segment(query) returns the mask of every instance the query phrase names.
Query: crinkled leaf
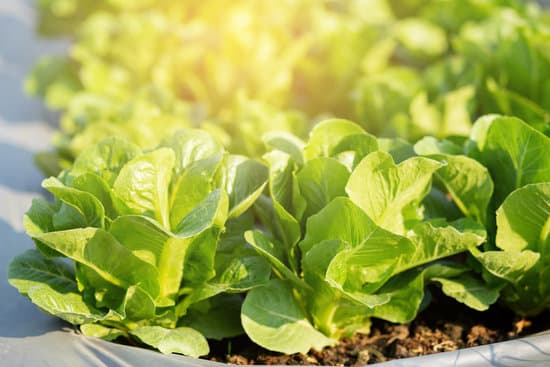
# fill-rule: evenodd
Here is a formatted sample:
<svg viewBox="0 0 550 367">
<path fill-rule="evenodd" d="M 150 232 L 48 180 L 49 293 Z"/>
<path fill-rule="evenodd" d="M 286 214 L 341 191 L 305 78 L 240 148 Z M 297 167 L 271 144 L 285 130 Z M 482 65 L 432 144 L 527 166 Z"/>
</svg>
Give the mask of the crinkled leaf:
<svg viewBox="0 0 550 367">
<path fill-rule="evenodd" d="M 179 176 L 195 162 L 212 159 L 215 157 L 220 157 L 223 153 L 223 147 L 217 142 L 213 138 L 208 132 L 196 129 L 180 129 L 172 136 L 164 141 L 161 146 L 169 148 L 175 152 L 175 173 Z"/>
<path fill-rule="evenodd" d="M 446 257 L 467 251 L 480 245 L 485 241 L 485 233 L 477 233 L 480 226 L 472 221 L 468 224 L 463 224 L 463 228 L 460 230 L 451 225 L 439 226 L 435 225 L 436 223 L 425 222 L 417 224 L 412 230 L 408 237 L 414 245 L 414 253 L 402 258 L 400 264 L 395 271 L 400 271 L 424 264 Z"/>
<path fill-rule="evenodd" d="M 536 265 L 540 258 L 540 254 L 529 250 L 519 251 L 509 250 L 507 251 L 488 251 L 484 252 L 474 251 L 474 255 L 478 261 L 480 261 L 484 268 L 497 277 L 505 279 L 512 283 L 517 283 Z"/>
<path fill-rule="evenodd" d="M 169 187 L 175 162 L 174 152 L 167 148 L 161 148 L 137 157 L 128 162 L 121 170 L 113 185 L 114 192 L 133 210 L 138 214 L 147 215 L 157 220 L 166 228 L 170 228 L 168 200 Z"/>
<path fill-rule="evenodd" d="M 384 228 L 397 233 L 404 233 L 407 220 L 417 220 L 419 216 L 416 212 L 421 201 L 429 192 L 433 173 L 443 165 L 434 160 L 421 157 L 415 157 L 408 159 L 396 166 L 392 158 L 387 152 L 374 152 L 365 157 L 352 173 L 346 187 L 346 191 L 352 201 L 362 209 L 376 223 Z"/>
<path fill-rule="evenodd" d="M 491 287 L 479 280 L 468 274 L 465 274 L 458 277 L 449 279 L 435 277 L 431 279 L 441 284 L 443 293 L 468 306 L 478 311 L 484 311 L 488 309 L 490 305 L 494 303 L 498 298 L 500 289 L 496 289 Z"/>
<path fill-rule="evenodd" d="M 114 137 L 109 137 L 91 146 L 82 152 L 75 161 L 71 169 L 68 173 L 69 177 L 75 177 L 88 172 L 94 173 L 101 177 L 108 185 L 113 185 L 120 171 L 128 162 L 142 154 L 138 146 L 120 138 Z"/>
</svg>

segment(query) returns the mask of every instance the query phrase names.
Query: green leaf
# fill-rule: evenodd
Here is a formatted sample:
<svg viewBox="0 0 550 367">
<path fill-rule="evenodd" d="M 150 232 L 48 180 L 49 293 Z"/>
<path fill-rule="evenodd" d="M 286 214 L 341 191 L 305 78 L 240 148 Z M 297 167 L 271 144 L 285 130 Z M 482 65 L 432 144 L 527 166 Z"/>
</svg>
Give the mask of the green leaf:
<svg viewBox="0 0 550 367">
<path fill-rule="evenodd" d="M 476 122 L 470 138 L 476 147 L 470 149 L 469 155 L 478 160 L 488 168 L 496 184 L 495 189 L 495 206 L 500 205 L 509 193 L 516 189 L 528 184 L 550 181 L 550 155 L 546 153 L 550 151 L 550 138 L 544 135 L 517 118 L 493 115 L 484 117 Z"/>
<path fill-rule="evenodd" d="M 312 289 L 309 296 L 305 298 L 307 302 L 307 310 L 310 314 L 316 328 L 330 337 L 339 338 L 359 332 L 367 332 L 370 325 L 370 317 L 373 313 L 371 308 L 364 305 L 364 302 L 358 302 L 337 287 L 330 285 L 325 276 L 328 267 L 335 255 L 345 248 L 345 244 L 340 240 L 328 240 L 319 243 L 312 247 L 302 259 L 303 278 Z M 378 298 L 378 304 L 384 301 L 380 297 L 374 296 L 370 301 L 371 305 L 375 303 L 374 298 Z M 389 297 L 385 297 L 385 301 L 389 302 Z"/>
<path fill-rule="evenodd" d="M 204 301 L 197 304 L 190 308 L 187 315 L 182 320 L 183 324 L 196 330 L 203 334 L 206 338 L 218 340 L 235 337 L 244 333 L 240 320 L 240 316 L 242 301 L 242 296 L 234 294 L 225 294 Z"/>
<path fill-rule="evenodd" d="M 301 237 L 301 229 L 297 219 L 292 213 L 296 214 L 296 207 L 300 205 L 295 200 L 294 194 L 296 190 L 294 181 L 295 177 L 294 172 L 296 166 L 289 155 L 277 151 L 273 151 L 263 156 L 269 163 L 269 189 L 274 211 L 276 218 L 276 222 L 271 224 L 273 227 L 272 231 L 280 235 L 286 247 L 287 254 L 290 258 L 291 266 L 296 266 L 292 261 L 295 246 Z"/>
<path fill-rule="evenodd" d="M 126 289 L 115 285 L 105 279 L 97 272 L 93 269 L 78 262 L 74 264 L 77 283 L 78 287 L 82 294 L 83 298 L 87 303 L 96 305 L 96 307 L 103 308 L 105 307 L 115 311 L 120 314 L 125 310 L 121 306 L 126 295 Z"/>
<path fill-rule="evenodd" d="M 124 337 L 128 335 L 124 331 L 114 328 L 107 327 L 99 324 L 84 324 L 80 326 L 82 334 L 89 337 L 93 337 L 100 338 L 105 340 L 112 341 L 120 337 Z"/>
<path fill-rule="evenodd" d="M 432 280 L 440 283 L 442 287 L 442 291 L 448 296 L 453 298 L 469 307 L 479 311 L 484 311 L 488 309 L 490 305 L 497 301 L 499 294 L 499 289 L 492 288 L 470 275 L 466 274 L 455 278 L 449 279 L 434 277 Z"/>
<path fill-rule="evenodd" d="M 30 288 L 43 284 L 47 284 L 53 288 L 60 290 L 72 290 L 76 289 L 76 283 L 74 279 L 74 273 L 69 265 L 57 259 L 50 259 L 46 258 L 36 250 L 32 249 L 26 251 L 21 254 L 16 256 L 11 262 L 8 269 L 8 278 L 11 285 L 17 288 L 20 293 L 27 294 Z"/>
<path fill-rule="evenodd" d="M 379 150 L 389 153 L 393 159 L 396 163 L 400 163 L 405 160 L 412 157 L 417 156 L 413 147 L 409 142 L 404 139 L 398 138 L 378 138 Z"/>
<path fill-rule="evenodd" d="M 146 215 L 154 218 L 166 228 L 170 228 L 168 200 L 168 195 L 169 187 L 175 162 L 174 152 L 167 148 L 160 148 L 156 150 L 142 155 L 129 161 L 121 170 L 113 185 L 114 192 L 132 209 L 138 214 Z"/>
<path fill-rule="evenodd" d="M 41 284 L 33 286 L 29 289 L 27 294 L 31 301 L 41 309 L 52 315 L 60 318 L 74 325 L 97 321 L 104 319 L 104 314 L 100 311 L 90 306 L 83 301 L 81 294 L 79 294 L 76 288 L 72 289 L 58 290 L 51 287 L 47 284 Z"/>
<path fill-rule="evenodd" d="M 414 269 L 413 270 L 403 273 L 391 278 L 377 293 L 388 297 L 388 302 L 374 307 L 373 316 L 387 321 L 399 323 L 404 323 L 412 321 L 416 317 L 424 297 L 424 274 Z"/>
<path fill-rule="evenodd" d="M 142 326 L 130 331 L 130 333 L 138 338 L 143 342 L 157 349 L 164 354 L 177 353 L 197 358 L 209 353 L 209 349 L 208 344 L 204 336 L 199 332 L 191 328 L 185 327 L 181 327 L 173 329 L 168 329 L 158 326 Z"/>
<path fill-rule="evenodd" d="M 510 250 L 505 251 L 488 251 L 484 252 L 474 251 L 472 252 L 477 260 L 481 262 L 484 268 L 497 277 L 505 279 L 512 283 L 517 283 L 536 265 L 540 258 L 540 254 L 529 250 L 520 251 Z"/>
<path fill-rule="evenodd" d="M 243 245 L 224 251 L 223 247 L 217 251 L 215 260 L 216 276 L 210 283 L 210 284 L 220 288 L 224 291 L 241 292 L 248 290 L 265 283 L 269 280 L 271 273 L 271 269 L 267 259 L 260 255 L 253 249 L 247 246 L 245 247 L 243 242 Z M 223 246 L 223 241 L 220 246 Z"/>
<path fill-rule="evenodd" d="M 424 222 L 416 225 L 407 237 L 413 242 L 415 250 L 413 254 L 402 258 L 400 263 L 396 270 L 397 271 L 408 269 L 469 250 L 482 244 L 486 239 L 484 231 L 481 234 L 477 233 L 480 226 L 474 222 L 466 223 L 466 228 L 461 231 L 451 225 L 439 226 L 433 225 L 436 223 Z"/>
<path fill-rule="evenodd" d="M 54 230 L 53 217 L 55 213 L 55 207 L 47 201 L 41 198 L 37 198 L 32 200 L 31 208 L 25 213 L 23 220 L 24 227 L 28 235 L 32 238 L 40 252 L 47 257 L 51 257 L 62 256 L 59 252 L 55 251 L 35 238 L 35 234 L 39 234 L 49 232 Z"/>
<path fill-rule="evenodd" d="M 178 304 L 178 312 L 182 315 L 186 313 L 189 306 L 198 302 L 220 294 L 226 292 L 244 292 L 255 287 L 263 285 L 270 279 L 271 269 L 269 262 L 250 247 L 239 246 L 231 249 L 218 249 L 215 255 L 214 264 L 215 276 L 202 285 L 198 285 L 192 289 L 190 294 L 184 298 L 184 300 Z"/>
<path fill-rule="evenodd" d="M 452 197 L 456 204 L 460 209 L 464 215 L 472 217 L 481 223 L 487 224 L 487 213 L 494 189 L 494 185 L 488 170 L 482 165 L 476 161 L 465 156 L 439 155 L 429 155 L 428 157 L 446 164 L 436 171 L 435 175 L 441 181 Z"/>
<path fill-rule="evenodd" d="M 362 159 L 369 154 L 379 149 L 378 143 L 377 139 L 373 136 L 364 132 L 358 134 L 345 136 L 331 151 L 331 156 L 344 164 L 350 171 L 353 170 Z"/>
<path fill-rule="evenodd" d="M 72 181 L 72 186 L 76 189 L 90 193 L 98 199 L 104 207 L 105 213 L 110 219 L 114 219 L 119 215 L 129 214 L 133 211 L 121 200 L 101 177 L 94 173 L 88 172 L 75 177 Z"/>
<path fill-rule="evenodd" d="M 268 168 L 259 162 L 247 158 L 243 156 L 230 155 L 225 161 L 223 173 L 223 185 L 229 197 L 229 218 L 235 218 L 239 216 L 252 206 L 255 201 L 263 191 L 267 184 L 268 172 Z"/>
<path fill-rule="evenodd" d="M 170 207 L 170 220 L 171 228 L 176 228 L 179 223 L 213 191 L 214 187 L 214 177 L 222 162 L 222 155 L 213 155 L 211 157 L 189 163 L 176 179 L 173 185 L 169 203 Z"/>
<path fill-rule="evenodd" d="M 315 245 L 323 241 L 333 239 L 338 239 L 350 244 L 359 245 L 375 231 L 379 229 L 373 221 L 356 205 L 349 198 L 336 198 L 316 214 L 311 216 L 307 221 L 305 238 L 299 244 L 303 256 Z"/>
<path fill-rule="evenodd" d="M 313 246 L 328 240 L 339 240 L 347 244 L 346 248 L 338 252 L 328 266 L 326 277 L 330 284 L 353 297 L 359 302 L 368 301 L 371 306 L 370 299 L 359 300 L 367 290 L 375 290 L 392 275 L 393 270 L 401 258 L 412 255 L 414 251 L 413 244 L 407 239 L 387 231 L 376 225 L 363 211 L 347 198 L 337 198 L 315 215 L 310 217 L 307 223 L 305 239 L 299 244 L 303 256 L 306 256 Z M 338 218 L 337 222 L 334 218 Z"/>
<path fill-rule="evenodd" d="M 303 153 L 303 150 L 306 144 L 302 140 L 291 134 L 287 132 L 281 131 L 276 131 L 274 132 L 268 132 L 263 136 L 263 140 L 266 146 L 270 150 L 278 150 L 283 152 L 289 155 L 297 164 L 302 165 L 305 161 Z"/>
<path fill-rule="evenodd" d="M 505 200 L 501 206 L 497 211 L 497 228 L 496 243 L 498 247 L 506 251 L 510 251 L 531 250 L 546 254 L 550 253 L 550 182 L 527 185 L 512 192 Z"/>
<path fill-rule="evenodd" d="M 259 254 L 267 259 L 271 264 L 276 274 L 282 279 L 290 281 L 295 287 L 302 289 L 309 289 L 306 283 L 305 283 L 285 264 L 284 255 L 284 249 L 278 244 L 267 237 L 263 232 L 256 230 L 252 231 L 247 231 L 244 236 L 246 240 Z"/>
<path fill-rule="evenodd" d="M 184 286 L 188 286 L 199 287 L 207 281 L 211 279 L 215 276 L 215 257 L 221 229 L 217 227 L 210 227 L 193 237 L 190 245 L 188 249 L 184 265 L 184 275 L 183 273 Z"/>
<path fill-rule="evenodd" d="M 352 201 L 362 209 L 375 223 L 388 230 L 398 233 L 404 233 L 407 220 L 418 220 L 418 207 L 422 199 L 428 194 L 433 173 L 442 166 L 439 162 L 421 157 L 410 158 L 395 166 L 392 157 L 386 152 L 374 152 L 365 157 L 352 173 L 346 187 L 346 191 Z"/>
<path fill-rule="evenodd" d="M 132 285 L 127 288 L 123 301 L 117 310 L 121 314 L 125 316 L 125 320 L 134 321 L 150 320 L 154 318 L 156 309 L 156 303 L 161 307 L 174 304 L 167 303 L 162 298 L 160 302 L 156 302 L 151 296 L 151 295 L 139 285 Z"/>
<path fill-rule="evenodd" d="M 390 277 L 398 272 L 398 264 L 405 262 L 407 258 L 413 255 L 414 247 L 408 239 L 386 231 L 378 227 L 374 229 L 361 243 L 355 244 L 338 253 L 330 263 L 325 277 L 329 283 L 345 292 L 354 299 L 370 307 L 387 302 L 386 297 L 372 297 L 371 294 L 382 286 Z"/>
<path fill-rule="evenodd" d="M 196 129 L 180 129 L 172 136 L 162 142 L 161 146 L 170 148 L 175 154 L 175 174 L 178 176 L 184 173 L 193 163 L 206 160 L 211 160 L 216 157 L 221 158 L 224 152 L 223 148 L 219 143 L 214 140 L 210 134 L 204 131 Z"/>
<path fill-rule="evenodd" d="M 46 259 L 36 250 L 28 250 L 13 259 L 8 268 L 8 278 L 11 285 L 17 288 L 19 292 L 29 297 L 33 303 L 48 313 L 61 318 L 73 324 L 80 324 L 103 319 L 103 315 L 100 311 L 85 303 L 79 293 L 72 269 L 64 262 L 54 259 Z"/>
<path fill-rule="evenodd" d="M 267 349 L 287 354 L 298 353 L 306 353 L 311 349 L 320 350 L 326 346 L 334 344 L 335 340 L 329 339 L 318 331 L 311 325 L 299 304 L 293 296 L 291 288 L 284 282 L 280 280 L 273 280 L 267 285 L 255 288 L 248 293 L 242 306 L 241 319 L 243 327 L 247 334 L 254 342 Z"/>
<path fill-rule="evenodd" d="M 346 167 L 335 159 L 322 157 L 308 161 L 298 173 L 296 178 L 301 196 L 304 198 L 307 205 L 304 215 L 307 218 L 316 213 L 324 207 L 335 198 L 346 196 L 345 187 L 350 174 Z"/>
<path fill-rule="evenodd" d="M 413 148 L 415 153 L 419 155 L 425 156 L 438 155 L 451 155 L 451 156 L 464 154 L 462 147 L 449 140 L 443 139 L 444 140 L 439 140 L 431 136 L 426 136 L 415 143 Z"/>
<path fill-rule="evenodd" d="M 435 187 L 432 187 L 429 194 L 426 196 L 422 202 L 424 218 L 427 220 L 438 219 L 442 218 L 449 221 L 456 220 L 464 216 L 453 200 L 451 196 Z"/>
<path fill-rule="evenodd" d="M 179 237 L 185 238 L 189 238 L 197 235 L 214 226 L 222 229 L 228 217 L 228 197 L 225 191 L 218 189 L 213 191 L 186 216 L 177 226 L 175 231 Z"/>
<path fill-rule="evenodd" d="M 74 209 L 84 218 L 85 222 L 82 226 L 86 226 L 102 228 L 104 227 L 104 220 L 105 212 L 102 204 L 96 197 L 89 193 L 65 186 L 57 179 L 52 177 L 47 179 L 42 182 L 42 186 L 53 194 L 59 199 Z"/>
<path fill-rule="evenodd" d="M 396 322 L 403 323 L 412 321 L 416 316 L 425 301 L 425 285 L 427 281 L 436 276 L 443 279 L 458 277 L 470 269 L 463 265 L 452 262 L 437 262 L 423 268 L 418 267 L 402 273 L 390 279 L 377 293 L 389 297 L 390 301 L 374 308 L 373 316 L 379 318 L 392 322 Z"/>
<path fill-rule="evenodd" d="M 152 297 L 157 297 L 159 293 L 158 272 L 154 267 L 133 255 L 128 249 L 123 246 L 110 234 L 102 229 L 92 228 L 83 228 L 42 234 L 36 237 L 42 242 L 66 256 L 93 269 L 104 279 L 118 287 L 127 288 L 133 285 L 141 285 Z"/>
<path fill-rule="evenodd" d="M 158 269 L 160 290 L 159 297 L 167 302 L 166 306 L 173 302 L 178 292 L 183 275 L 183 265 L 186 254 L 191 242 L 189 238 L 179 238 L 159 226 L 158 223 L 146 217 L 140 216 L 122 216 L 113 221 L 110 227 L 109 232 L 124 246 L 132 252 L 135 256 L 148 263 L 154 266 Z"/>
<path fill-rule="evenodd" d="M 72 167 L 68 173 L 69 177 L 77 177 L 82 174 L 91 172 L 96 174 L 100 177 L 109 185 L 113 185 L 120 171 L 128 162 L 142 154 L 138 146 L 120 138 L 114 137 L 108 137 L 98 143 L 91 146 L 82 152 L 75 161 Z"/>
<path fill-rule="evenodd" d="M 346 137 L 357 135 L 364 135 L 373 138 L 372 147 L 377 147 L 376 139 L 367 134 L 360 126 L 350 121 L 341 119 L 329 119 L 316 124 L 310 133 L 309 140 L 304 149 L 305 160 L 309 160 L 320 157 L 334 157 L 341 152 L 349 150 L 349 144 L 343 142 Z"/>
</svg>

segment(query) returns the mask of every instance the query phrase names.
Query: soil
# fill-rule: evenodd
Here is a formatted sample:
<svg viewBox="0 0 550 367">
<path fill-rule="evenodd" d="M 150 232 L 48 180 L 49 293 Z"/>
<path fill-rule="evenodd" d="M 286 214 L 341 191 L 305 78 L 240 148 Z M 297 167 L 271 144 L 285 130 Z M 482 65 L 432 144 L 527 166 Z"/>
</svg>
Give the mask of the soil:
<svg viewBox="0 0 550 367">
<path fill-rule="evenodd" d="M 286 355 L 269 351 L 257 346 L 244 336 L 218 342 L 210 341 L 211 353 L 206 359 L 232 364 L 243 365 L 259 364 L 268 365 L 312 365 L 357 366 L 398 359 L 454 350 L 509 340 L 550 329 L 550 310 L 533 318 L 521 318 L 497 305 L 492 306 L 487 312 L 477 312 L 445 297 L 434 297 L 434 300 L 428 308 L 419 314 L 415 321 L 408 324 L 398 325 L 378 320 L 374 321 L 369 335 L 358 334 L 354 337 L 342 340 L 338 345 L 305 354 Z"/>
</svg>

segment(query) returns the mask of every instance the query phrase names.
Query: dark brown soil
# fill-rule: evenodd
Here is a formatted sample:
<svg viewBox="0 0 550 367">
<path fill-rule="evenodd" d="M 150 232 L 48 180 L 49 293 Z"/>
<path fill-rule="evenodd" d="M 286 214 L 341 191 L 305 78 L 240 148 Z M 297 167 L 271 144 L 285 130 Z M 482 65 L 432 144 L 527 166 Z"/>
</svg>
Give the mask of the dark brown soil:
<svg viewBox="0 0 550 367">
<path fill-rule="evenodd" d="M 301 354 L 285 355 L 269 351 L 254 345 L 247 337 L 241 337 L 219 342 L 210 342 L 211 352 L 207 359 L 226 363 L 242 365 L 248 364 L 281 365 L 321 365 L 344 366 L 363 365 L 395 359 L 411 357 L 481 345 L 512 339 L 550 329 L 550 311 L 536 317 L 523 319 L 498 306 L 492 306 L 490 310 L 485 312 L 474 311 L 462 305 L 442 297 L 440 301 L 436 300 L 410 324 L 398 325 L 377 320 L 373 324 L 370 335 L 357 335 L 353 338 L 342 340 L 338 345 L 305 355 Z"/>
</svg>

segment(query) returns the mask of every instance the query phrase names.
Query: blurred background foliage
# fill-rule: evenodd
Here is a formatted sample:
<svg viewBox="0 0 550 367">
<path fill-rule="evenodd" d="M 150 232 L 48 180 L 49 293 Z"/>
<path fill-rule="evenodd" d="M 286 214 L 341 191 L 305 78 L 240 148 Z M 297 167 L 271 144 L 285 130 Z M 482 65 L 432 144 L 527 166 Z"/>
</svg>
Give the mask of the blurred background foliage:
<svg viewBox="0 0 550 367">
<path fill-rule="evenodd" d="M 50 174 L 70 164 L 83 149 L 109 135 L 122 135 L 146 149 L 154 147 L 163 137 L 181 127 L 201 127 L 210 132 L 232 152 L 258 156 L 263 153 L 262 134 L 275 130 L 287 130 L 304 137 L 316 121 L 331 116 L 347 118 L 358 122 L 371 133 L 386 137 L 401 137 L 413 142 L 423 135 L 460 138 L 469 134 L 472 123 L 478 116 L 489 113 L 513 114 L 545 133 L 550 135 L 550 15 L 535 3 L 519 0 L 234 0 L 173 1 L 169 0 L 38 0 L 38 33 L 44 36 L 70 38 L 72 45 L 67 55 L 47 57 L 39 61 L 27 79 L 26 88 L 30 94 L 42 97 L 50 107 L 61 111 L 60 129 L 54 140 L 55 151 L 38 155 L 39 165 Z"/>
</svg>

